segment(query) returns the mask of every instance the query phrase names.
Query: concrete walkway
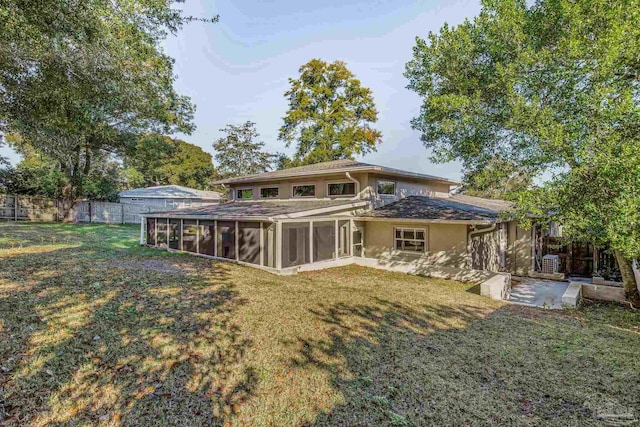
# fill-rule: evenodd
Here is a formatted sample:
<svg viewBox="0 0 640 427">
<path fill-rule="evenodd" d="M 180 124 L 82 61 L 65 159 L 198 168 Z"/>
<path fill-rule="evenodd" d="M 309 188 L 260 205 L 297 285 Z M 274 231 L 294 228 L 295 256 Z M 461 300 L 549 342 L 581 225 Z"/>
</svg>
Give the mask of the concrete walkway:
<svg viewBox="0 0 640 427">
<path fill-rule="evenodd" d="M 558 309 L 562 308 L 562 297 L 570 284 L 567 282 L 563 282 L 540 279 L 526 278 L 519 282 L 513 282 L 509 301 L 513 303 L 544 308 Z"/>
</svg>

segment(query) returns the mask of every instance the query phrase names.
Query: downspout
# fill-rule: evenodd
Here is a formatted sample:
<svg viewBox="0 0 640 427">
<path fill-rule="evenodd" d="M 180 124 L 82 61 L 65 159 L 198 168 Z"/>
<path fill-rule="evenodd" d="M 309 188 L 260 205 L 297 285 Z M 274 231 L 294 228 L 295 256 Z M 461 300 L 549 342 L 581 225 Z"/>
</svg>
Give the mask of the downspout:
<svg viewBox="0 0 640 427">
<path fill-rule="evenodd" d="M 360 198 L 360 185 L 359 181 L 351 176 L 349 172 L 345 172 L 345 174 L 346 178 L 353 182 L 354 182 L 356 190 L 355 192 L 356 196 L 353 198 Z"/>
</svg>

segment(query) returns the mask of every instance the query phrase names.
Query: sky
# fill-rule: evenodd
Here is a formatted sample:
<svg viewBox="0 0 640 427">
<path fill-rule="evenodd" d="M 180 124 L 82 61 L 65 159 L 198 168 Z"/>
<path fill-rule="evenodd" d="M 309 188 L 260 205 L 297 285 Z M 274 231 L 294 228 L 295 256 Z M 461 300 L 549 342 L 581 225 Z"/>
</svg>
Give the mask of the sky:
<svg viewBox="0 0 640 427">
<path fill-rule="evenodd" d="M 342 60 L 361 82 L 372 90 L 379 115 L 375 127 L 383 133 L 383 140 L 376 151 L 357 160 L 455 179 L 461 178 L 460 163 L 434 164 L 429 161 L 429 153 L 420 140 L 419 133 L 411 129 L 409 121 L 418 113 L 421 101 L 418 95 L 406 89 L 407 81 L 403 74 L 405 64 L 411 57 L 416 35 L 425 38 L 430 31 L 437 32 L 445 22 L 456 25 L 480 12 L 480 1 L 432 0 L 324 0 L 319 2 L 284 0 L 187 0 L 182 6 L 186 15 L 202 17 L 220 16 L 220 21 L 214 24 L 197 22 L 188 23 L 176 36 L 169 36 L 164 45 L 166 52 L 175 59 L 176 87 L 180 93 L 190 96 L 196 107 L 195 122 L 197 129 L 190 135 L 178 135 L 181 139 L 199 146 L 213 154 L 212 143 L 223 134 L 219 131 L 227 124 L 239 124 L 249 120 L 254 121 L 267 151 L 292 154 L 294 147 L 287 148 L 276 138 L 288 105 L 284 95 L 289 86 L 288 79 L 297 77 L 299 67 L 315 57 L 330 62 Z M 18 158 L 6 148 L 0 148 L 0 154 L 8 154 L 14 163 Z"/>
</svg>

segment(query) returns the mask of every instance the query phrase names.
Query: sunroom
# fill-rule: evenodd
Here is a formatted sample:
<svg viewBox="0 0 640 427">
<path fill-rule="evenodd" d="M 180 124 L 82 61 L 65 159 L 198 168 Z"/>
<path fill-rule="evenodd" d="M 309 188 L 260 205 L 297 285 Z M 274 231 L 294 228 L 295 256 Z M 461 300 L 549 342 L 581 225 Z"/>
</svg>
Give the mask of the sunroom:
<svg viewBox="0 0 640 427">
<path fill-rule="evenodd" d="M 228 260 L 261 268 L 280 274 L 292 274 L 301 269 L 337 265 L 343 260 L 362 254 L 362 225 L 353 220 L 350 213 L 358 203 L 329 203 L 299 202 L 295 203 L 279 202 L 235 202 L 221 205 L 176 211 L 145 214 L 141 226 L 141 244 L 173 251 L 182 251 L 216 259 Z"/>
</svg>

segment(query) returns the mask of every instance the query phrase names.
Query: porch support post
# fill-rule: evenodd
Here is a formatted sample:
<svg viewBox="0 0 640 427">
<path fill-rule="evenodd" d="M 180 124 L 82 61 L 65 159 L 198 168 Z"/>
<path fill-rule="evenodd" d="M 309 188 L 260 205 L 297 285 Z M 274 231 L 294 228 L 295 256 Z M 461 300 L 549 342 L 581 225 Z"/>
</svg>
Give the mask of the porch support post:
<svg viewBox="0 0 640 427">
<path fill-rule="evenodd" d="M 196 221 L 196 253 L 199 253 L 199 249 L 200 231 L 199 221 L 197 218 Z"/>
<path fill-rule="evenodd" d="M 309 254 L 310 263 L 314 263 L 313 254 L 313 221 L 309 221 Z"/>
<path fill-rule="evenodd" d="M 180 250 L 182 251 L 184 250 L 183 245 L 184 224 L 184 219 L 181 219 L 180 222 Z"/>
<path fill-rule="evenodd" d="M 214 256 L 217 257 L 218 255 L 218 242 L 217 233 L 218 233 L 217 229 L 218 229 L 217 225 L 218 221 L 216 220 L 214 220 Z"/>
<path fill-rule="evenodd" d="M 258 224 L 260 224 L 260 239 L 259 237 L 260 243 L 260 265 L 264 267 L 264 238 L 263 223 L 262 221 Z"/>
<path fill-rule="evenodd" d="M 141 225 L 140 232 L 140 245 L 143 245 L 145 242 L 145 238 L 144 240 L 145 235 L 146 221 L 144 217 L 141 217 L 140 222 L 140 227 Z"/>
<path fill-rule="evenodd" d="M 338 259 L 339 257 L 339 230 L 338 219 L 334 220 L 335 236 L 335 244 L 334 248 L 335 252 L 334 255 L 334 259 Z"/>
<path fill-rule="evenodd" d="M 158 218 L 154 218 L 154 246 L 158 246 L 157 238 L 158 232 Z"/>
<path fill-rule="evenodd" d="M 276 260 L 275 258 L 276 269 L 280 270 L 282 267 L 282 222 L 276 222 L 276 232 L 275 237 L 276 243 L 275 252 Z"/>
<path fill-rule="evenodd" d="M 236 261 L 239 261 L 239 228 L 238 221 L 235 221 L 235 257 Z"/>
</svg>

